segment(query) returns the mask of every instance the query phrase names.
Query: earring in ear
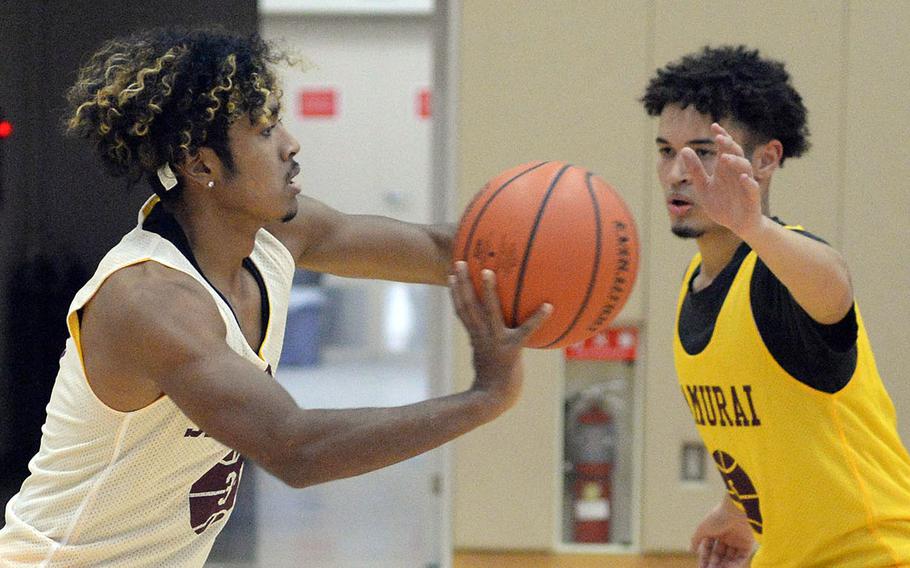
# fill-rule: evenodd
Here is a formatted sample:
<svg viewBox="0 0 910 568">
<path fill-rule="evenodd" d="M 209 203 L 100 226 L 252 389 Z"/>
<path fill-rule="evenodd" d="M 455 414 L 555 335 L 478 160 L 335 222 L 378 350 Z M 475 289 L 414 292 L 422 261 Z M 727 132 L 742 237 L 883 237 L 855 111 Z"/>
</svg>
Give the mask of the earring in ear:
<svg viewBox="0 0 910 568">
<path fill-rule="evenodd" d="M 207 184 L 208 188 L 214 188 L 215 184 L 216 183 L 212 180 L 209 180 Z"/>
</svg>

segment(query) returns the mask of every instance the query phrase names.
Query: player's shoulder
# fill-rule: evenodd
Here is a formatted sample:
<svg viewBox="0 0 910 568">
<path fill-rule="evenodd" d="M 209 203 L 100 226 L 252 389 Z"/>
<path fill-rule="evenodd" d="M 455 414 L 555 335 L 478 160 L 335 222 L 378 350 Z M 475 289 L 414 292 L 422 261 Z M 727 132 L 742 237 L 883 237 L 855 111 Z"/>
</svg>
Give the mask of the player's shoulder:
<svg viewBox="0 0 910 568">
<path fill-rule="evenodd" d="M 792 225 L 787 223 L 776 217 L 772 217 L 772 220 L 784 227 L 800 235 L 825 244 L 830 246 L 827 240 L 820 236 L 808 230 L 801 225 Z"/>
<path fill-rule="evenodd" d="M 185 273 L 152 261 L 130 265 L 115 271 L 101 284 L 91 300 L 86 306 L 96 317 L 100 316 L 114 329 L 122 328 L 124 332 L 134 333 L 142 330 L 155 331 L 192 324 L 196 329 L 214 328 L 213 332 L 223 332 L 224 324 L 213 298 L 198 280 Z"/>
<path fill-rule="evenodd" d="M 147 261 L 126 266 L 115 271 L 104 280 L 95 296 L 109 295 L 124 303 L 146 302 L 150 299 L 158 301 L 154 303 L 171 303 L 170 300 L 201 300 L 209 295 L 199 282 L 188 274 L 153 261 Z"/>
<path fill-rule="evenodd" d="M 81 312 L 81 341 L 85 356 L 86 371 L 93 385 L 121 385 L 112 388 L 122 390 L 122 385 L 151 385 L 171 376 L 179 376 L 178 371 L 200 361 L 225 345 L 226 326 L 211 295 L 191 276 L 152 261 L 146 261 L 118 269 L 107 277 Z"/>
</svg>

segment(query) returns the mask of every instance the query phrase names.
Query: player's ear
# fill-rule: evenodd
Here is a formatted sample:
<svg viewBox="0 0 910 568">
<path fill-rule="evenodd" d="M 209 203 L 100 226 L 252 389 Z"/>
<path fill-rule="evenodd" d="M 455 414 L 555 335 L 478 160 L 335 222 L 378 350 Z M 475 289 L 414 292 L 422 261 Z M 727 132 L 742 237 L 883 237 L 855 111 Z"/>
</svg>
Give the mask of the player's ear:
<svg viewBox="0 0 910 568">
<path fill-rule="evenodd" d="M 212 148 L 205 147 L 201 147 L 193 154 L 186 157 L 180 165 L 180 169 L 181 173 L 185 179 L 197 185 L 204 186 L 212 179 L 214 170 L 220 167 L 220 161 Z"/>
<path fill-rule="evenodd" d="M 765 143 L 757 146 L 754 150 L 751 158 L 754 175 L 757 180 L 768 179 L 774 172 L 779 167 L 783 152 L 783 147 L 781 142 L 775 138 Z"/>
</svg>

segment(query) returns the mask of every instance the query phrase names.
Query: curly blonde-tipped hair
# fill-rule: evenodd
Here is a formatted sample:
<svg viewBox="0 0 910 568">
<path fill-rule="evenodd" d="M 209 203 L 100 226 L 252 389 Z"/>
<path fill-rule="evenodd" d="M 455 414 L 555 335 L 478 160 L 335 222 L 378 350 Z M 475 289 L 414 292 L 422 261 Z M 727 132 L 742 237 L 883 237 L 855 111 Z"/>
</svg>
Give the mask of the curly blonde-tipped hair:
<svg viewBox="0 0 910 568">
<path fill-rule="evenodd" d="M 100 159 L 111 174 L 135 181 L 145 175 L 157 192 L 163 193 L 154 173 L 165 163 L 177 164 L 203 146 L 211 147 L 231 172 L 234 165 L 228 142 L 228 128 L 233 121 L 245 115 L 252 122 L 269 120 L 271 112 L 267 103 L 270 96 L 281 99 L 272 65 L 280 60 L 291 61 L 285 53 L 277 53 L 257 35 L 241 36 L 217 29 L 191 30 L 157 29 L 107 41 L 79 71 L 77 82 L 66 94 L 71 110 L 66 123 L 68 133 L 91 140 Z"/>
</svg>

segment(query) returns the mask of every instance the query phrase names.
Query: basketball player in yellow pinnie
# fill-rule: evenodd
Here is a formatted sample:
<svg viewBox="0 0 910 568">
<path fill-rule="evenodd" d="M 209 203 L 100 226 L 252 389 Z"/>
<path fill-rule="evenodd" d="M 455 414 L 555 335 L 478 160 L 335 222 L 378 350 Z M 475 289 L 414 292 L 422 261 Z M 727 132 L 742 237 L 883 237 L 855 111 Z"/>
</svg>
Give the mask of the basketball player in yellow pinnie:
<svg viewBox="0 0 910 568">
<path fill-rule="evenodd" d="M 66 320 L 70 334 L 50 401 L 39 452 L 30 463 L 30 475 L 5 509 L 5 526 L 0 532 L 0 564 L 4 567 L 201 567 L 231 512 L 247 457 L 290 485 L 302 487 L 372 471 L 427 451 L 495 418 L 518 401 L 522 378 L 519 356 L 523 343 L 549 312 L 547 305 L 516 329 L 504 326 L 492 272 L 486 275 L 482 299 L 477 299 L 463 263 L 450 275 L 453 226 L 414 225 L 380 217 L 345 215 L 302 195 L 292 179 L 300 172 L 295 157 L 300 145 L 280 121 L 280 94 L 272 67 L 281 57 L 257 36 L 241 37 L 223 31 L 149 31 L 108 42 L 87 62 L 70 94 L 69 132 L 90 141 L 111 173 L 136 181 L 145 178 L 154 192 L 139 213 L 137 226 L 105 256 L 92 279 L 76 295 Z M 402 407 L 334 410 L 301 409 L 272 377 L 279 359 L 293 273 L 297 267 L 349 276 L 450 285 L 455 308 L 472 339 L 476 379 L 468 390 Z"/>
<path fill-rule="evenodd" d="M 897 433 L 894 407 L 879 377 L 846 265 L 840 253 L 811 233 L 770 216 L 769 188 L 777 168 L 808 150 L 806 110 L 783 65 L 742 46 L 707 48 L 661 68 L 648 85 L 642 101 L 648 114 L 658 118 L 657 167 L 673 234 L 696 242 L 698 250 L 687 270 L 679 296 L 674 349 L 680 388 L 704 441 L 728 488 L 720 503 L 697 528 L 691 540 L 701 568 L 748 566 L 755 544 L 759 544 L 751 564 L 754 568 L 869 568 L 910 565 L 910 458 Z"/>
</svg>

